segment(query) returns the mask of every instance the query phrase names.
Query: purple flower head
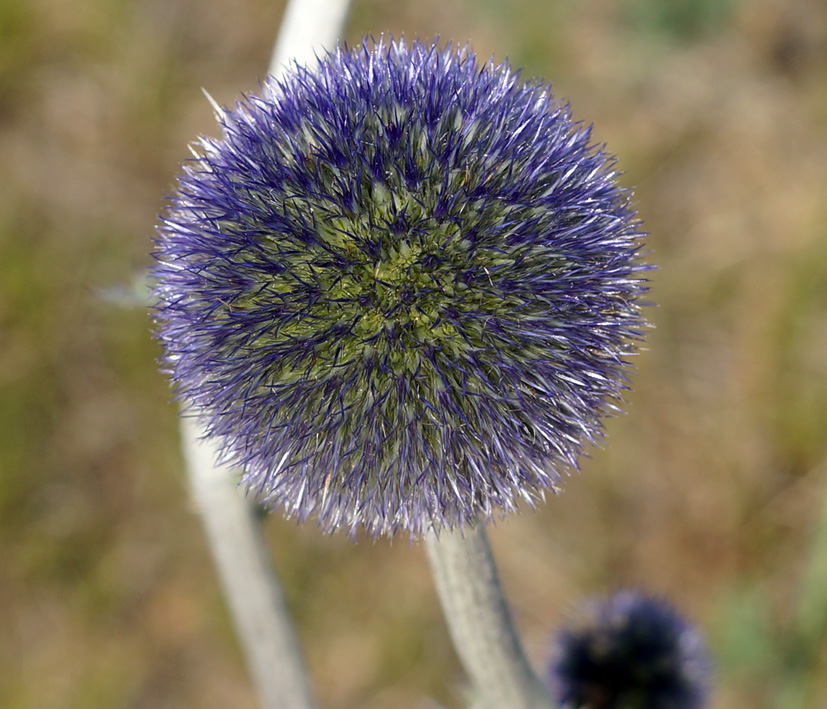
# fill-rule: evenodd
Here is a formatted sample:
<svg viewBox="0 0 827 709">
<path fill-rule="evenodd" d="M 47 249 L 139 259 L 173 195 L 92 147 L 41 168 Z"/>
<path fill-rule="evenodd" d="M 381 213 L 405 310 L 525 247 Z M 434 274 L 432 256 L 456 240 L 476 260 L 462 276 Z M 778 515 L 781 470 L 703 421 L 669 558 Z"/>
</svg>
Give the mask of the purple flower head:
<svg viewBox="0 0 827 709">
<path fill-rule="evenodd" d="M 222 138 L 199 140 L 196 158 L 185 165 L 157 238 L 157 329 L 176 391 L 221 445 L 226 459 L 242 467 L 244 483 L 267 505 L 303 520 L 313 513 L 325 529 L 364 527 L 372 536 L 405 530 L 414 535 L 504 513 L 555 488 L 561 474 L 601 432 L 601 417 L 615 410 L 625 383 L 626 356 L 633 352 L 643 327 L 638 298 L 645 289 L 638 259 L 641 232 L 627 192 L 617 185 L 613 158 L 590 143 L 589 130 L 575 123 L 542 83 L 522 83 L 508 65 L 480 64 L 467 48 L 382 40 L 328 53 L 314 70 L 295 66 L 284 80 L 266 79 L 259 95 L 246 96 L 220 116 Z"/>
<path fill-rule="evenodd" d="M 583 605 L 580 621 L 558 634 L 553 649 L 549 672 L 549 681 L 553 695 L 562 706 L 589 709 L 700 709 L 706 702 L 710 662 L 705 645 L 699 633 L 666 604 L 632 591 L 623 591 L 606 600 L 591 599 Z"/>
</svg>

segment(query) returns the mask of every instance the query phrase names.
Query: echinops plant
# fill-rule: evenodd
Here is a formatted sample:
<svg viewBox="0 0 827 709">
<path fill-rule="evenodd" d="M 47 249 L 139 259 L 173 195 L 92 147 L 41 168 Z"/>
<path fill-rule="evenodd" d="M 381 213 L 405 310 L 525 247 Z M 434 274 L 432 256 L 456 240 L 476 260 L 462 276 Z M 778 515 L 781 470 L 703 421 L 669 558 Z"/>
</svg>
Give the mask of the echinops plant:
<svg viewBox="0 0 827 709">
<path fill-rule="evenodd" d="M 313 70 L 296 65 L 220 114 L 221 139 L 201 138 L 184 169 L 157 235 L 156 317 L 165 363 L 182 401 L 219 443 L 225 460 L 241 468 L 244 482 L 264 504 L 303 520 L 314 514 L 325 529 L 366 530 L 375 537 L 403 530 L 413 536 L 493 518 L 558 487 L 562 471 L 575 467 L 582 450 L 600 436 L 602 417 L 616 410 L 626 379 L 626 367 L 644 327 L 639 304 L 644 289 L 640 226 L 627 191 L 618 185 L 613 157 L 591 142 L 589 129 L 575 122 L 545 84 L 524 81 L 506 64 L 480 63 L 468 47 L 381 39 L 327 53 Z"/>
<path fill-rule="evenodd" d="M 380 537 L 403 533 L 424 542 L 452 639 L 470 680 L 468 704 L 475 709 L 543 709 L 587 702 L 574 691 L 558 692 L 572 665 L 559 657 L 550 684 L 535 673 L 522 648 L 504 598 L 485 531 L 486 523 L 559 488 L 562 476 L 601 435 L 603 418 L 617 411 L 646 324 L 641 312 L 646 285 L 641 226 L 611 157 L 542 82 L 525 82 L 507 63 L 481 62 L 467 46 L 382 38 L 309 56 L 311 46 L 332 46 L 348 8 L 346 0 L 291 0 L 269 74 L 258 91 L 216 111 L 222 135 L 196 141 L 157 231 L 153 312 L 164 361 L 186 416 L 182 424 L 186 464 L 219 572 L 261 698 L 267 708 L 314 709 L 316 704 L 282 594 L 248 504 L 232 487 L 238 478 L 257 501 L 302 521 L 314 517 L 325 530 Z M 647 608 L 622 617 L 627 624 L 661 617 Z M 633 652 L 638 646 L 626 643 L 629 668 L 647 664 Z M 578 651 L 577 637 L 569 633 L 561 647 Z"/>
</svg>

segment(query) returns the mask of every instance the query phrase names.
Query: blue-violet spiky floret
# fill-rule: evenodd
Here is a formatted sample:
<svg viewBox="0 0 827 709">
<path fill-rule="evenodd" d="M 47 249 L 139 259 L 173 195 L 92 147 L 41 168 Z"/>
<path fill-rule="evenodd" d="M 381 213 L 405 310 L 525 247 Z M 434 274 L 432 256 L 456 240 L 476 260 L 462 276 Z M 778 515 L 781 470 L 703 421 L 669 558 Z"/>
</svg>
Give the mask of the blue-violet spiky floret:
<svg viewBox="0 0 827 709">
<path fill-rule="evenodd" d="M 548 677 L 553 695 L 562 706 L 592 709 L 700 709 L 706 703 L 710 662 L 701 634 L 667 604 L 634 591 L 626 590 L 605 599 L 590 599 L 584 603 L 578 621 L 558 634 L 553 648 Z"/>
<path fill-rule="evenodd" d="M 220 114 L 221 140 L 202 138 L 194 147 L 198 156 L 186 165 L 157 236 L 157 328 L 177 393 L 220 443 L 226 459 L 241 466 L 246 484 L 266 503 L 302 520 L 314 512 L 325 529 L 363 527 L 375 536 L 405 529 L 413 535 L 512 510 L 520 499 L 532 501 L 557 485 L 560 475 L 601 432 L 600 418 L 614 410 L 625 383 L 626 358 L 643 330 L 638 299 L 644 289 L 638 253 L 641 232 L 626 191 L 617 185 L 613 162 L 541 83 L 523 83 L 507 65 L 479 64 L 468 48 L 382 40 L 326 54 L 315 69 L 294 66 L 284 79 L 267 78 L 260 90 Z"/>
</svg>

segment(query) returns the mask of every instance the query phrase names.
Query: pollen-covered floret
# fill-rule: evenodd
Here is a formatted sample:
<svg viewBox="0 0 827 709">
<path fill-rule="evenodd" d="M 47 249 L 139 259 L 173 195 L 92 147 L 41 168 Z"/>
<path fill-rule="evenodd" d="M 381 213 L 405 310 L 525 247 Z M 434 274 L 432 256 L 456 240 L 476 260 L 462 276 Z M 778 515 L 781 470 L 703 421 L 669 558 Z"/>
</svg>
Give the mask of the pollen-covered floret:
<svg viewBox="0 0 827 709">
<path fill-rule="evenodd" d="M 643 329 L 638 300 L 643 290 L 639 226 L 625 191 L 617 185 L 612 157 L 590 143 L 589 130 L 575 123 L 542 83 L 523 83 L 507 65 L 479 64 L 468 48 L 382 40 L 326 54 L 315 69 L 295 66 L 283 80 L 266 79 L 259 95 L 245 97 L 220 115 L 221 139 L 202 138 L 194 147 L 198 157 L 186 164 L 157 236 L 157 330 L 178 395 L 220 442 L 226 459 L 241 466 L 244 481 L 265 503 L 301 520 L 314 513 L 325 529 L 365 527 L 373 536 L 405 530 L 413 535 L 503 513 L 556 488 L 560 475 L 601 432 L 600 418 L 615 409 L 625 382 L 626 361 Z"/>
</svg>

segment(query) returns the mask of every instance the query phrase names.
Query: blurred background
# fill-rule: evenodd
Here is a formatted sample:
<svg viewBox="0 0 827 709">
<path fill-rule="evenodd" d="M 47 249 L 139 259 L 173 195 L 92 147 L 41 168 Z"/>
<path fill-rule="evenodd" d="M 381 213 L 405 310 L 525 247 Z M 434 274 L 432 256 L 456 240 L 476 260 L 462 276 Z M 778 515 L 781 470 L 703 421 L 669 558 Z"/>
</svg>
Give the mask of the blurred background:
<svg viewBox="0 0 827 709">
<path fill-rule="evenodd" d="M 654 328 L 639 359 L 626 414 L 609 422 L 605 447 L 594 452 L 560 495 L 491 529 L 501 574 L 531 658 L 542 666 L 552 630 L 570 618 L 579 597 L 633 585 L 669 599 L 705 631 L 716 660 L 714 708 L 814 708 L 827 706 L 827 43 L 827 5 L 821 0 L 462 0 L 354 0 L 345 38 L 383 33 L 470 41 L 481 58 L 509 59 L 527 78 L 544 77 L 617 157 L 650 234 Z M 153 228 L 189 143 L 199 134 L 218 134 L 202 86 L 223 104 L 256 87 L 267 65 L 284 6 L 276 0 L 0 0 L 0 680 L 0 706 L 16 709 L 254 707 L 256 703 L 184 480 L 175 415 L 146 312 L 132 304 L 136 277 L 149 263 Z M 424 696 L 457 708 L 462 682 L 420 547 L 406 540 L 353 542 L 272 516 L 265 526 L 325 709 L 402 709 L 427 706 Z"/>
</svg>

